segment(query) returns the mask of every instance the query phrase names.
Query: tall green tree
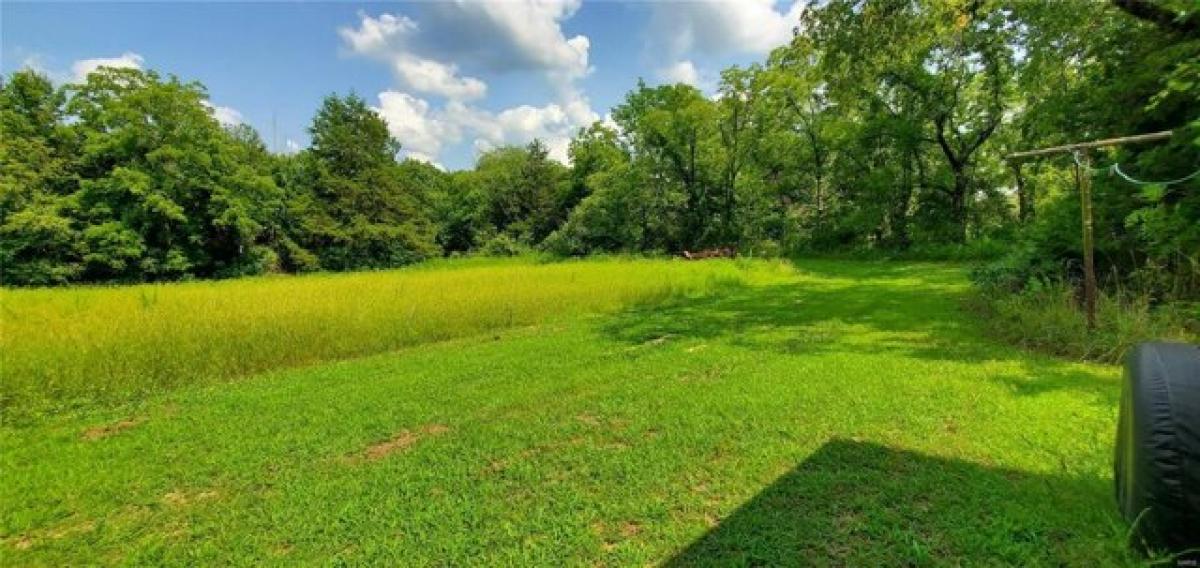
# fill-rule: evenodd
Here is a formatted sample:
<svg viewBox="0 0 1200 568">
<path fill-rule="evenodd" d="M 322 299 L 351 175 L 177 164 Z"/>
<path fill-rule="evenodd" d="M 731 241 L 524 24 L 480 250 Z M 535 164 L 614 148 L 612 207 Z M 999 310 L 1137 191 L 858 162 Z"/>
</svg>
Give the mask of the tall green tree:
<svg viewBox="0 0 1200 568">
<path fill-rule="evenodd" d="M 647 249 L 646 235 L 651 231 L 653 200 L 648 189 L 653 183 L 643 168 L 637 167 L 616 130 L 598 122 L 579 132 L 569 145 L 569 154 L 572 163 L 566 203 L 572 203 L 565 223 L 545 240 L 545 248 L 564 255 L 582 255 L 601 252 L 637 252 Z"/>
<path fill-rule="evenodd" d="M 483 197 L 484 215 L 489 225 L 489 231 L 494 235 L 502 234 L 526 246 L 537 244 L 561 224 L 566 215 L 559 209 L 560 199 L 567 177 L 565 168 L 550 158 L 546 146 L 538 139 L 523 147 L 502 147 L 480 155 L 476 168 L 476 180 Z"/>
<path fill-rule="evenodd" d="M 1102 167 L 1117 162 L 1128 175 L 1145 180 L 1171 180 L 1196 170 L 1200 114 L 1200 37 L 1193 31 L 1200 11 L 1194 3 L 1166 0 L 1127 2 L 1118 0 L 1107 4 L 1058 6 L 1015 4 L 1013 8 L 1024 26 L 1022 39 L 1029 60 L 1018 90 L 1028 102 L 1018 121 L 1028 136 L 1021 142 L 1026 148 L 1172 129 L 1178 134 L 1168 143 L 1128 146 L 1091 153 L 1092 162 Z M 1169 185 L 1137 185 L 1117 176 L 1096 175 L 1094 180 L 1097 272 L 1123 287 L 1144 290 L 1160 298 L 1197 297 L 1200 285 L 1200 179 Z M 1055 274 L 1069 266 L 1068 276 L 1075 277 L 1081 250 L 1078 228 L 1068 222 L 1078 218 L 1078 199 L 1073 190 L 1070 155 L 1024 166 L 1038 183 L 1038 214 L 1024 232 L 1018 256 L 1006 261 L 1026 273 Z"/>
<path fill-rule="evenodd" d="M 79 121 L 71 128 L 78 141 L 79 208 L 84 223 L 83 238 L 88 250 L 85 257 L 89 279 L 170 279 L 187 275 L 214 276 L 260 271 L 266 251 L 254 247 L 263 227 L 255 213 L 280 194 L 268 171 L 257 171 L 242 162 L 238 147 L 204 104 L 206 96 L 202 86 L 173 79 L 163 80 L 153 71 L 105 68 L 89 75 L 84 83 L 71 86 L 67 111 Z M 248 249 L 260 253 L 247 257 Z"/>
<path fill-rule="evenodd" d="M 562 211 L 570 211 L 593 192 L 593 186 L 589 184 L 589 178 L 597 173 L 608 171 L 628 161 L 628 150 L 622 146 L 617 132 L 601 123 L 597 122 L 581 130 L 570 143 L 568 149 L 568 154 L 571 164 L 568 182 L 559 206 Z"/>
<path fill-rule="evenodd" d="M 309 129 L 312 139 L 311 147 L 299 157 L 300 174 L 288 198 L 288 214 L 291 218 L 292 238 L 299 247 L 316 255 L 322 268 L 333 270 L 400 266 L 427 258 L 438 252 L 433 240 L 436 232 L 424 207 L 424 197 L 418 189 L 402 183 L 402 169 L 395 157 L 401 146 L 389 133 L 386 122 L 356 94 L 343 97 L 332 95 L 324 100 Z"/>
<path fill-rule="evenodd" d="M 640 81 L 638 87 L 627 95 L 624 102 L 613 109 L 612 115 L 633 148 L 633 159 L 654 176 L 661 176 L 652 187 L 655 203 L 661 206 L 664 223 L 660 225 L 651 238 L 654 248 L 677 250 L 720 244 L 719 207 L 718 181 L 721 177 L 722 151 L 714 103 L 693 87 L 681 84 L 650 87 Z"/>
<path fill-rule="evenodd" d="M 72 218 L 73 194 L 77 186 L 71 157 L 73 152 L 69 130 L 63 123 L 65 95 L 44 76 L 27 70 L 17 72 L 6 80 L 0 79 L 0 284 L 58 284 L 77 279 L 83 270 L 78 224 Z"/>
</svg>

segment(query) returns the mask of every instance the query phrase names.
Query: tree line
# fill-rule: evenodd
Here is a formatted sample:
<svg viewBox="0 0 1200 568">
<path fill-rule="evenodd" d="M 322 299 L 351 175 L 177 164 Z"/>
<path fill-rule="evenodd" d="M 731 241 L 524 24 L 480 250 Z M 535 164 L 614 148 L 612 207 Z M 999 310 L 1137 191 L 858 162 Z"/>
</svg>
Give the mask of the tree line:
<svg viewBox="0 0 1200 568">
<path fill-rule="evenodd" d="M 211 116 L 203 86 L 140 70 L 102 68 L 81 83 L 58 87 L 32 71 L 13 72 L 0 87 L 0 264 L 4 284 L 136 281 L 398 266 L 437 256 L 465 253 L 508 254 L 537 249 L 560 255 L 660 252 L 731 245 L 758 254 L 835 251 L 1002 255 L 989 277 L 1016 288 L 1039 274 L 1075 274 L 1080 254 L 1078 210 L 1069 158 L 1032 163 L 1015 173 L 1002 158 L 1015 150 L 1172 128 L 1177 134 L 1168 144 L 1115 149 L 1095 157 L 1151 179 L 1166 179 L 1196 168 L 1200 111 L 1200 15 L 1184 0 L 1115 0 L 1111 3 L 994 1 L 830 0 L 813 3 L 804 13 L 791 42 L 754 65 L 726 69 L 710 94 L 688 85 L 636 85 L 611 112 L 612 121 L 582 128 L 569 145 L 570 166 L 551 160 L 542 142 L 485 152 L 470 171 L 445 172 L 421 162 L 396 159 L 400 148 L 379 116 L 357 95 L 326 97 L 310 126 L 311 146 L 295 155 L 272 154 L 249 126 L 224 128 Z M 1134 186 L 1119 178 L 1096 178 L 1097 247 L 1101 271 L 1175 297 L 1200 295 L 1200 187 L 1195 180 L 1183 184 Z"/>
</svg>

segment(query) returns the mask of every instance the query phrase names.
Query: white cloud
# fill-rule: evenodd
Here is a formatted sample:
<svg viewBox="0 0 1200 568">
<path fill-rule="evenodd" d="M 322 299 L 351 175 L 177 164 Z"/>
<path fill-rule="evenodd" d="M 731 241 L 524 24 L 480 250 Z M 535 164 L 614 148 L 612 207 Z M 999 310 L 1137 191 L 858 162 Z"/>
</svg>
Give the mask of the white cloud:
<svg viewBox="0 0 1200 568">
<path fill-rule="evenodd" d="M 524 145 L 537 138 L 545 143 L 552 158 L 566 164 L 568 143 L 578 129 L 598 119 L 584 101 L 573 101 L 564 105 L 553 103 L 541 106 L 521 105 L 494 113 L 457 101 L 451 101 L 443 109 L 436 109 L 427 101 L 399 91 L 385 91 L 379 95 L 380 105 L 377 110 L 388 124 L 390 133 L 400 141 L 406 156 L 425 160 L 436 165 L 441 149 L 469 137 L 477 151 L 485 151 L 503 145 Z"/>
<path fill-rule="evenodd" d="M 519 70 L 538 70 L 570 80 L 585 75 L 588 69 L 589 38 L 580 34 L 567 39 L 560 24 L 574 15 L 581 5 L 581 0 L 513 0 L 501 2 L 477 2 L 460 0 L 430 4 L 424 14 L 430 34 L 450 33 L 437 42 L 426 42 L 458 60 L 472 60 L 492 71 Z"/>
<path fill-rule="evenodd" d="M 461 139 L 461 132 L 458 125 L 446 119 L 432 109 L 427 101 L 402 92 L 388 90 L 379 94 L 380 106 L 376 109 L 388 125 L 390 133 L 401 142 L 403 149 L 429 157 L 431 162 L 439 154 L 444 144 L 456 142 Z"/>
<path fill-rule="evenodd" d="M 572 91 L 566 98 L 564 105 L 564 111 L 569 122 L 578 126 L 587 126 L 601 118 L 591 107 L 590 102 L 587 97 L 580 92 L 576 91 Z"/>
<path fill-rule="evenodd" d="M 565 165 L 570 165 L 569 150 L 571 136 L 560 136 L 545 138 L 542 142 L 546 145 L 549 157 Z"/>
<path fill-rule="evenodd" d="M 73 78 L 71 72 L 52 68 L 47 62 L 44 55 L 37 53 L 32 53 L 23 58 L 19 69 L 32 71 L 47 78 L 56 85 L 62 85 L 71 82 Z"/>
<path fill-rule="evenodd" d="M 385 13 L 376 18 L 361 14 L 359 28 L 344 27 L 339 29 L 339 33 L 352 52 L 388 63 L 402 84 L 418 92 L 437 95 L 452 99 L 470 100 L 485 96 L 487 85 L 475 77 L 460 76 L 457 65 L 444 63 L 418 55 L 409 46 L 418 36 L 420 29 L 416 22 L 405 16 L 396 16 Z"/>
<path fill-rule="evenodd" d="M 202 101 L 202 105 L 211 110 L 214 117 L 222 126 L 235 126 L 244 123 L 244 119 L 241 113 L 232 107 L 215 105 L 208 101 Z"/>
<path fill-rule="evenodd" d="M 376 18 L 370 17 L 360 12 L 360 28 L 340 28 L 339 33 L 355 53 L 370 54 L 403 47 L 401 40 L 416 32 L 418 28 L 416 22 L 405 16 L 396 16 L 385 13 Z"/>
<path fill-rule="evenodd" d="M 398 54 L 392 62 L 398 77 L 416 91 L 441 95 L 451 99 L 466 100 L 481 98 L 486 94 L 487 85 L 480 80 L 472 77 L 458 77 L 457 66 L 450 64 L 446 64 L 405 54 Z"/>
<path fill-rule="evenodd" d="M 566 162 L 568 142 L 578 129 L 600 119 L 576 82 L 589 73 L 590 40 L 581 34 L 568 38 L 561 27 L 580 8 L 580 0 L 512 0 L 501 2 L 454 1 L 412 5 L 415 15 L 360 14 L 358 25 L 337 30 L 351 53 L 386 62 L 402 88 L 380 92 L 378 110 L 404 148 L 404 155 L 436 164 L 444 147 L 467 139 L 480 151 L 503 145 L 521 145 L 540 138 L 554 158 Z M 538 73 L 550 89 L 552 102 L 539 105 L 521 104 L 494 112 L 470 103 L 487 95 L 487 84 L 466 72 L 502 74 L 517 71 Z M 442 96 L 445 100 L 439 107 L 416 95 Z"/>
<path fill-rule="evenodd" d="M 742 53 L 762 54 L 788 42 L 804 8 L 805 0 L 793 0 L 788 10 L 776 11 L 775 0 L 695 0 L 687 2 L 656 3 L 651 22 L 651 49 L 665 51 L 668 57 L 675 58 L 693 51 L 711 54 Z"/>
<path fill-rule="evenodd" d="M 493 144 L 525 144 L 539 138 L 547 147 L 552 158 L 567 163 L 567 147 L 574 130 L 567 114 L 557 103 L 541 107 L 523 105 L 504 110 L 494 118 L 499 129 L 499 136 L 487 141 Z"/>
<path fill-rule="evenodd" d="M 294 154 L 299 152 L 303 149 L 302 145 L 294 140 L 290 139 L 286 139 L 284 153 L 289 154 Z"/>
<path fill-rule="evenodd" d="M 477 18 L 491 27 L 497 39 L 509 49 L 518 61 L 529 67 L 544 70 L 553 80 L 565 82 L 587 75 L 590 41 L 586 36 L 578 35 L 568 39 L 563 33 L 561 22 L 570 17 L 578 10 L 581 0 L 526 0 L 517 2 L 497 2 L 461 3 L 454 4 L 464 12 L 458 17 Z"/>
<path fill-rule="evenodd" d="M 619 133 L 622 131 L 620 126 L 615 120 L 611 112 L 606 113 L 602 120 L 602 124 L 603 126 Z"/>
<path fill-rule="evenodd" d="M 681 60 L 660 70 L 660 76 L 665 80 L 672 83 L 682 83 L 694 86 L 699 86 L 700 80 L 700 76 L 694 64 L 689 60 Z"/>
<path fill-rule="evenodd" d="M 446 171 L 445 166 L 431 157 L 422 153 L 413 151 L 404 152 L 404 157 L 407 159 L 411 159 L 417 161 L 424 162 L 442 171 Z"/>
<path fill-rule="evenodd" d="M 568 144 L 579 129 L 599 120 L 599 116 L 591 110 L 585 98 L 569 100 L 562 104 L 552 103 L 543 106 L 521 105 L 503 110 L 495 114 L 462 106 L 448 108 L 449 115 L 460 121 L 465 129 L 470 129 L 475 135 L 474 146 L 478 152 L 504 145 L 525 145 L 537 138 L 546 145 L 550 157 L 565 164 L 568 162 Z"/>
<path fill-rule="evenodd" d="M 459 75 L 459 65 L 485 72 L 538 71 L 562 94 L 570 93 L 572 82 L 589 73 L 590 40 L 582 34 L 567 38 L 562 29 L 562 22 L 574 15 L 580 5 L 580 0 L 516 0 L 501 2 L 459 1 L 418 4 L 420 22 L 406 15 L 382 14 L 376 17 L 361 13 L 358 27 L 340 27 L 339 32 L 351 52 L 388 62 L 404 85 L 418 92 L 438 95 L 453 99 L 466 99 L 482 96 L 485 85 L 477 78 Z"/>
<path fill-rule="evenodd" d="M 82 82 L 86 80 L 87 75 L 102 67 L 126 68 L 141 69 L 145 59 L 139 54 L 131 52 L 126 52 L 119 56 L 107 58 L 96 58 L 80 60 L 74 62 L 71 68 L 72 75 L 75 82 Z"/>
</svg>

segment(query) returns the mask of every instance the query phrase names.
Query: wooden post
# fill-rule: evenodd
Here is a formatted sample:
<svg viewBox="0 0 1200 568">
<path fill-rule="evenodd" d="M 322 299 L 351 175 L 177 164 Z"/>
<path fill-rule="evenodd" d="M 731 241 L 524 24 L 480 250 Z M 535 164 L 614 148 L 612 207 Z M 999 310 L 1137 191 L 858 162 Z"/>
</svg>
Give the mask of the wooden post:
<svg viewBox="0 0 1200 568">
<path fill-rule="evenodd" d="M 1044 156 L 1094 148 L 1123 145 L 1127 144 L 1155 142 L 1167 140 L 1172 137 L 1174 131 L 1163 131 L 1159 132 L 1072 144 L 1009 154 L 1006 159 L 1010 161 L 1021 161 Z"/>
<path fill-rule="evenodd" d="M 1084 301 L 1089 331 L 1096 326 L 1097 283 L 1094 260 L 1094 236 L 1090 160 L 1087 153 L 1088 149 L 1139 143 L 1159 142 L 1173 138 L 1172 130 L 1078 143 L 1009 154 L 1006 158 L 1013 167 L 1016 174 L 1019 191 L 1024 189 L 1017 164 L 1022 161 L 1052 155 L 1074 152 L 1078 158 L 1074 169 L 1077 185 L 1080 195 L 1083 238 L 1084 274 Z"/>
<path fill-rule="evenodd" d="M 1096 325 L 1097 283 L 1094 260 L 1094 231 L 1092 199 L 1092 184 L 1090 166 L 1090 159 L 1085 148 L 1077 151 L 1077 163 L 1075 167 L 1076 179 L 1081 201 L 1082 234 L 1084 281 L 1084 301 L 1087 323 L 1089 330 L 1094 329 Z"/>
<path fill-rule="evenodd" d="M 1021 163 L 1013 160 L 1010 164 L 1013 171 L 1016 183 L 1016 189 L 1018 201 L 1018 221 L 1025 222 L 1032 216 L 1032 196 L 1027 194 L 1029 190 L 1026 186 L 1021 169 Z"/>
<path fill-rule="evenodd" d="M 1173 132 L 1167 131 L 1084 142 L 1037 150 L 1023 151 L 1005 157 L 1012 166 L 1019 192 L 1025 189 L 1018 164 L 1022 161 L 1058 154 L 1076 153 L 1075 184 L 1079 191 L 1080 216 L 1084 222 L 1084 308 L 1087 312 L 1087 329 L 1096 329 L 1096 236 L 1093 232 L 1092 221 L 1092 163 L 1087 154 L 1087 149 L 1096 148 L 1116 147 L 1126 144 L 1140 144 L 1150 142 L 1160 142 L 1171 138 Z"/>
</svg>

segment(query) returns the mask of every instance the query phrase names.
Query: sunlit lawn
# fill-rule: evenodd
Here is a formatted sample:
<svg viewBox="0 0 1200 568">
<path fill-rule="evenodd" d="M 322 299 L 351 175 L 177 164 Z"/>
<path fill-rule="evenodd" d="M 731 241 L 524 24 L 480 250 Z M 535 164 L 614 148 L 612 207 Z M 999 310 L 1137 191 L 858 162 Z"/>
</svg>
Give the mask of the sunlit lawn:
<svg viewBox="0 0 1200 568">
<path fill-rule="evenodd" d="M 647 563 L 737 565 L 1103 565 L 1128 563 L 1111 494 L 1110 461 L 1118 386 L 1116 369 L 1039 358 L 984 340 L 957 302 L 967 288 L 960 269 L 935 265 L 805 261 L 795 274 L 777 272 L 712 292 L 606 314 L 572 315 L 349 361 L 176 388 L 137 402 L 51 416 L 0 429 L 0 565 L 129 564 L 640 565 Z"/>
</svg>

